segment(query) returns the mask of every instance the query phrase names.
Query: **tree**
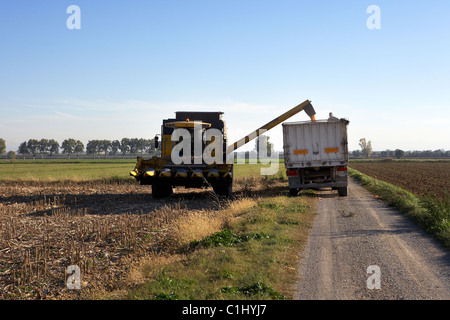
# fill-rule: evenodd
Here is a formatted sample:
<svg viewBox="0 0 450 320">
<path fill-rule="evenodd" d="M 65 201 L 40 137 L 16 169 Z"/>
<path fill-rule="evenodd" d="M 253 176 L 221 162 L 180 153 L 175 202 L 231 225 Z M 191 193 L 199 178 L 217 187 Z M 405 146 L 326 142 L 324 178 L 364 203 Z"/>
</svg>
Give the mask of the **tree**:
<svg viewBox="0 0 450 320">
<path fill-rule="evenodd" d="M 372 150 L 371 141 L 367 141 L 365 140 L 367 139 L 363 138 L 359 140 L 359 145 L 361 148 L 362 153 L 368 158 L 369 158 L 372 152 Z"/>
<path fill-rule="evenodd" d="M 142 139 L 137 139 L 137 151 L 141 151 L 140 152 L 142 156 L 142 153 L 147 152 L 151 149 L 152 144 L 151 140 L 147 139 L 140 138 Z"/>
<path fill-rule="evenodd" d="M 49 153 L 49 140 L 47 139 L 41 139 L 38 144 L 39 152 L 41 155 L 41 159 L 43 159 L 44 155 L 48 153 Z"/>
<path fill-rule="evenodd" d="M 0 155 L 4 153 L 5 153 L 6 149 L 6 143 L 4 139 L 0 138 Z"/>
<path fill-rule="evenodd" d="M 99 145 L 100 150 L 99 151 L 105 154 L 105 156 L 107 155 L 111 148 L 111 141 L 109 140 L 100 140 Z"/>
<path fill-rule="evenodd" d="M 98 153 L 98 140 L 89 140 L 86 146 L 86 153 L 88 154 L 92 154 L 94 155 Z"/>
<path fill-rule="evenodd" d="M 145 152 L 146 152 L 150 154 L 154 153 L 155 148 L 154 145 L 155 147 L 155 142 L 154 137 L 153 139 L 149 139 L 147 140 L 147 144 Z"/>
<path fill-rule="evenodd" d="M 84 151 L 84 144 L 79 140 L 77 140 L 75 144 L 74 151 L 77 155 L 77 158 L 80 156 L 78 155 Z"/>
<path fill-rule="evenodd" d="M 120 143 L 120 149 L 123 155 L 130 152 L 130 139 L 128 138 L 122 138 L 121 142 Z"/>
<path fill-rule="evenodd" d="M 110 140 L 90 140 L 87 145 L 86 148 L 86 152 L 89 154 L 98 154 L 102 153 L 106 156 L 111 149 L 112 144 Z"/>
<path fill-rule="evenodd" d="M 49 145 L 49 149 L 48 150 L 51 158 L 53 155 L 54 154 L 58 154 L 60 146 L 58 142 L 53 139 L 52 139 L 48 141 Z"/>
<path fill-rule="evenodd" d="M 111 153 L 114 157 L 115 158 L 118 151 L 121 147 L 121 145 L 120 141 L 116 140 L 113 140 L 111 143 Z"/>
<path fill-rule="evenodd" d="M 394 152 L 395 157 L 398 159 L 402 158 L 403 157 L 405 153 L 404 151 L 400 149 L 396 149 Z"/>
<path fill-rule="evenodd" d="M 269 137 L 265 135 L 258 136 L 255 142 L 255 149 L 258 155 L 259 156 L 260 156 L 260 152 L 267 153 L 264 155 L 263 153 L 262 157 L 266 156 L 270 157 L 272 153 L 273 149 L 273 144 L 269 142 L 270 137 Z M 263 148 L 261 151 L 260 148 L 260 144 Z"/>
<path fill-rule="evenodd" d="M 360 150 L 355 150 L 351 152 L 353 153 L 352 154 L 357 158 L 359 157 L 361 153 Z"/>
<path fill-rule="evenodd" d="M 29 151 L 27 146 L 27 142 L 25 141 L 23 142 L 19 145 L 18 151 L 17 149 L 17 153 L 22 154 L 24 159 L 25 159 L 25 155 L 29 154 Z"/>
<path fill-rule="evenodd" d="M 61 147 L 64 150 L 61 152 L 68 154 L 68 158 L 70 159 L 70 155 L 75 152 L 74 151 L 77 144 L 77 141 L 74 139 L 70 138 L 63 141 Z"/>
<path fill-rule="evenodd" d="M 16 158 L 16 153 L 13 151 L 9 151 L 7 154 L 7 158 L 12 161 L 14 161 Z"/>
<path fill-rule="evenodd" d="M 129 142 L 130 152 L 131 154 L 135 154 L 138 153 L 139 147 L 139 139 L 137 138 L 131 138 Z"/>
<path fill-rule="evenodd" d="M 29 139 L 27 143 L 27 148 L 29 152 L 29 154 L 30 152 L 35 160 L 36 156 L 39 152 L 39 141 L 35 139 Z"/>
</svg>

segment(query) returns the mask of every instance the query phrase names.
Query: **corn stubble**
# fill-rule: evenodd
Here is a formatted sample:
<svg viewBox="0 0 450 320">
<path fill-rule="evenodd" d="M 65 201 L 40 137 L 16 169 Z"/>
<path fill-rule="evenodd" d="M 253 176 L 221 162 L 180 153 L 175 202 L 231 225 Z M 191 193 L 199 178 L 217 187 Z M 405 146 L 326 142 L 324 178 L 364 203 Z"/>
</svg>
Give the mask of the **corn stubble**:
<svg viewBox="0 0 450 320">
<path fill-rule="evenodd" d="M 102 181 L 22 182 L 1 182 L 0 190 L 0 299 L 56 299 L 93 298 L 125 289 L 132 281 L 138 265 L 163 255 L 168 260 L 189 242 L 219 230 L 227 224 L 229 217 L 239 210 L 255 203 L 250 200 L 237 200 L 230 202 L 223 202 L 206 191 L 181 194 L 166 200 L 151 200 L 150 190 L 132 183 Z M 81 290 L 69 290 L 66 285 L 67 277 L 66 268 L 71 265 L 79 266 L 81 275 Z"/>
</svg>

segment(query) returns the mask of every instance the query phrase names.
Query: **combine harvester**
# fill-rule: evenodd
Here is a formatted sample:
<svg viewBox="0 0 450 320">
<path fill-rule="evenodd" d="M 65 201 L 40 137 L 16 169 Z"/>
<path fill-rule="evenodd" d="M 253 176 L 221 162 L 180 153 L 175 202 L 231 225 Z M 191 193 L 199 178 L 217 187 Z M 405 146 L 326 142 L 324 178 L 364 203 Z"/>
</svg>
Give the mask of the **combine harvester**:
<svg viewBox="0 0 450 320">
<path fill-rule="evenodd" d="M 311 120 L 315 122 L 315 110 L 308 99 L 302 103 L 269 122 L 236 142 L 228 146 L 226 122 L 222 119 L 222 112 L 176 112 L 176 119 L 164 119 L 161 129 L 161 157 L 155 156 L 148 160 L 138 157 L 135 169 L 129 173 L 142 185 L 152 185 L 152 197 L 161 198 L 171 195 L 174 186 L 183 186 L 187 188 L 202 188 L 211 186 L 217 195 L 228 197 L 232 196 L 234 151 L 269 130 L 303 110 L 307 113 Z M 155 138 L 155 148 L 159 147 L 158 134 Z M 204 158 L 204 153 L 212 155 Z"/>
</svg>

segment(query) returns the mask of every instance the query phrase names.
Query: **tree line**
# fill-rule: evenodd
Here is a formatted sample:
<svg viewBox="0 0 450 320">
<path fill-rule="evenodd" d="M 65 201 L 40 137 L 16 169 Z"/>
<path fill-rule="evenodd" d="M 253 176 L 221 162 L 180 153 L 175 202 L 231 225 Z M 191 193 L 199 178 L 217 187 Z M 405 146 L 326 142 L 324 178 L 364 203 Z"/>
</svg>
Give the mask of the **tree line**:
<svg viewBox="0 0 450 320">
<path fill-rule="evenodd" d="M 102 154 L 115 156 L 119 153 L 124 154 L 153 153 L 154 149 L 154 139 L 132 138 L 123 138 L 120 140 L 89 140 L 86 146 L 79 140 L 71 138 L 65 140 L 60 144 L 54 139 L 30 139 L 21 143 L 18 148 L 17 153 L 23 155 L 32 155 L 34 159 L 39 156 L 43 159 L 45 155 L 50 157 L 60 153 L 67 154 L 70 159 L 70 155 L 79 155 L 86 152 L 86 154 L 97 155 Z M 5 143 L 3 139 L 0 139 L 0 154 L 4 153 L 6 149 Z M 9 152 L 7 157 L 10 157 Z"/>
<path fill-rule="evenodd" d="M 400 159 L 404 157 L 419 158 L 446 158 L 450 157 L 450 150 L 439 149 L 434 151 L 430 150 L 418 151 L 406 151 L 399 149 L 392 150 L 388 149 L 383 151 L 373 152 L 372 149 L 371 141 L 367 141 L 364 137 L 359 140 L 359 145 L 362 150 L 356 150 L 352 151 L 352 155 L 356 158 L 364 157 L 365 158 L 369 158 L 373 153 L 373 156 L 386 158 L 387 157 L 394 157 Z"/>
</svg>

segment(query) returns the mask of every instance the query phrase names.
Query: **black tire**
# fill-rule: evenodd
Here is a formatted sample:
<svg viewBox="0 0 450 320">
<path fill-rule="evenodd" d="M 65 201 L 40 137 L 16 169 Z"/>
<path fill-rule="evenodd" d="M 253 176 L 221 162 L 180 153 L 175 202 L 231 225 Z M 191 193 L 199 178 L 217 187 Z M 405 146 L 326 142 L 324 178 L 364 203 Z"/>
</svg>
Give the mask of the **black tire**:
<svg viewBox="0 0 450 320">
<path fill-rule="evenodd" d="M 299 189 L 297 188 L 292 188 L 288 190 L 290 191 L 289 192 L 290 196 L 294 197 L 298 195 L 299 191 Z"/>
<path fill-rule="evenodd" d="M 226 181 L 228 182 L 223 181 L 221 182 L 219 182 L 212 185 L 214 192 L 219 196 L 224 196 L 228 198 L 232 197 L 232 181 Z"/>
<path fill-rule="evenodd" d="M 337 188 L 339 196 L 347 196 L 348 192 L 348 188 L 346 187 L 340 187 L 338 188 Z"/>
<path fill-rule="evenodd" d="M 152 186 L 152 197 L 157 199 L 162 198 L 169 197 L 173 192 L 172 186 L 170 184 L 164 183 L 155 182 Z"/>
</svg>

